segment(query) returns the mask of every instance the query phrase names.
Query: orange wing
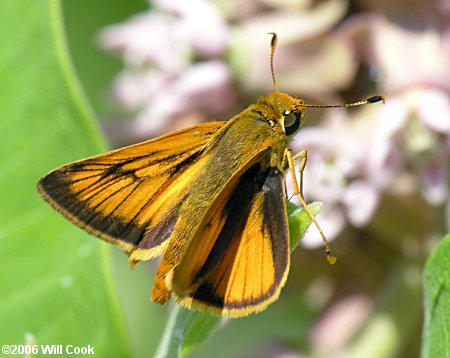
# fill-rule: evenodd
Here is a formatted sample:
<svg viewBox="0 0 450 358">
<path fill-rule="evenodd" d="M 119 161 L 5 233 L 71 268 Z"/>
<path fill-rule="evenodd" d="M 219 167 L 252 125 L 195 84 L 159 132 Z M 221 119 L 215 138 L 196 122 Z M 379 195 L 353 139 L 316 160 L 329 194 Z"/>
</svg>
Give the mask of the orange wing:
<svg viewBox="0 0 450 358">
<path fill-rule="evenodd" d="M 181 261 L 166 277 L 166 284 L 179 303 L 188 308 L 197 308 L 224 316 L 238 317 L 261 311 L 277 298 L 286 279 L 289 267 L 289 239 L 283 180 L 283 176 L 274 168 L 262 170 L 257 163 L 243 175 L 234 189 L 224 198 L 218 197 L 207 212 L 195 236 L 190 243 Z"/>
<path fill-rule="evenodd" d="M 63 166 L 51 172 L 39 181 L 37 188 L 45 200 L 58 211 L 74 223 L 97 237 L 117 245 L 129 253 L 137 249 L 141 252 L 140 259 L 148 259 L 158 256 L 164 249 L 171 232 L 178 218 L 180 206 L 187 194 L 187 190 L 203 163 L 200 159 L 205 149 L 225 122 L 213 122 L 203 124 L 176 132 L 145 142 L 116 150 Z"/>
</svg>

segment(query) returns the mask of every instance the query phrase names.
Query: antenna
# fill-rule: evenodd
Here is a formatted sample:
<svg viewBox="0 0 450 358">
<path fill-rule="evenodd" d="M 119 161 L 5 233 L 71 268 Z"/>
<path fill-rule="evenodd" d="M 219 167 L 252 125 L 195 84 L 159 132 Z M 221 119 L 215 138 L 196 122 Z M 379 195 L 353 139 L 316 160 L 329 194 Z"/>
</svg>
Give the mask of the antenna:
<svg viewBox="0 0 450 358">
<path fill-rule="evenodd" d="M 334 105 L 326 105 L 308 104 L 304 104 L 304 107 L 325 108 L 329 108 L 348 107 L 353 107 L 368 104 L 375 103 L 381 101 L 385 104 L 385 99 L 383 96 L 377 95 L 367 99 L 351 103 L 346 104 Z"/>
<path fill-rule="evenodd" d="M 272 32 L 271 32 L 267 34 L 271 35 L 272 35 L 272 37 L 270 47 L 270 64 L 271 72 L 274 88 L 274 92 L 277 92 L 277 85 L 275 76 L 273 58 L 274 60 L 274 54 L 276 47 L 278 39 L 276 33 Z"/>
</svg>

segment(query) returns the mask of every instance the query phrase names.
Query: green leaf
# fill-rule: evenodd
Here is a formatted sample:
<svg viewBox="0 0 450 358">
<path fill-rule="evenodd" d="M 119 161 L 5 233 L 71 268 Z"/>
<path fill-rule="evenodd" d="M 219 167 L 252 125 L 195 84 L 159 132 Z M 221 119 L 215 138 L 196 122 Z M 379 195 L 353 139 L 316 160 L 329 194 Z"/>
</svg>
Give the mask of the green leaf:
<svg viewBox="0 0 450 358">
<path fill-rule="evenodd" d="M 184 338 L 183 343 L 180 348 L 180 356 L 184 357 L 188 355 L 195 350 L 196 347 L 208 339 L 214 330 L 218 325 L 222 321 L 220 317 L 207 314 L 200 314 L 196 312 L 184 310 L 187 314 L 194 316 L 195 318 L 186 333 Z"/>
<path fill-rule="evenodd" d="M 0 232 L 2 269 L 0 273 L 0 335 L 2 344 L 24 344 L 26 340 L 42 344 L 56 344 L 93 347 L 97 356 L 126 356 L 130 354 L 124 324 L 113 285 L 108 251 L 106 244 L 87 235 L 54 212 L 37 194 L 35 186 L 39 178 L 56 166 L 103 151 L 105 147 L 74 74 L 66 51 L 60 11 L 60 2 L 56 0 L 42 0 L 38 1 L 16 0 L 0 2 L 0 42 L 2 46 L 0 53 L 0 115 L 2 126 L 0 189 Z"/>
<path fill-rule="evenodd" d="M 221 321 L 220 317 L 197 311 L 184 309 L 178 306 L 174 306 L 168 321 L 156 355 L 157 358 L 178 357 L 184 357 L 190 354 L 200 345 L 208 339 Z M 287 202 L 290 236 L 291 249 L 293 250 L 300 240 L 304 236 L 312 221 L 308 214 L 303 208 L 299 208 L 294 204 Z M 316 215 L 322 210 L 324 204 L 317 202 L 308 205 L 309 209 Z"/>
<path fill-rule="evenodd" d="M 299 245 L 300 241 L 306 233 L 308 229 L 312 222 L 311 218 L 303 207 L 299 207 L 291 202 L 287 202 L 288 219 L 289 225 L 290 239 L 290 243 L 291 253 Z M 324 206 L 322 202 L 314 202 L 308 205 L 308 207 L 314 216 L 318 215 Z"/>
<path fill-rule="evenodd" d="M 450 358 L 450 233 L 440 243 L 427 262 L 424 275 L 424 291 L 425 319 L 423 339 L 422 354 L 422 358 L 432 358 L 436 357 L 445 358 Z"/>
<path fill-rule="evenodd" d="M 179 357 L 184 357 L 191 353 L 196 347 L 208 339 L 221 320 L 220 317 L 197 311 L 184 309 L 174 304 L 157 352 L 154 358 Z"/>
<path fill-rule="evenodd" d="M 107 51 L 102 50 L 98 40 L 99 32 L 107 26 L 122 22 L 140 12 L 148 11 L 149 5 L 147 1 L 137 0 L 108 0 L 106 4 L 104 1 L 80 0 L 64 0 L 62 3 L 67 40 L 73 62 L 83 86 L 84 91 L 92 106 L 103 119 L 117 117 L 117 104 L 110 100 L 110 96 L 105 96 L 106 93 L 110 92 L 111 82 L 124 67 L 118 56 L 112 56 Z"/>
</svg>

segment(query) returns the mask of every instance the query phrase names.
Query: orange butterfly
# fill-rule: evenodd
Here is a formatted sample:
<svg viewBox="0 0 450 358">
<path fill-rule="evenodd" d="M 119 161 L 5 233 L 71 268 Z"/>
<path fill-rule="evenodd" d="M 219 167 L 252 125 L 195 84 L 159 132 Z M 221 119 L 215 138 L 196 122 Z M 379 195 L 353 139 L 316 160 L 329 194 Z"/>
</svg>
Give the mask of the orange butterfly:
<svg viewBox="0 0 450 358">
<path fill-rule="evenodd" d="M 294 184 L 294 192 L 308 210 L 298 186 L 294 168 L 294 161 L 302 158 L 302 170 L 306 162 L 306 151 L 293 158 L 288 142 L 299 130 L 304 121 L 305 107 L 329 107 L 333 106 L 306 105 L 303 101 L 277 91 L 273 70 L 273 56 L 277 38 L 273 33 L 271 48 L 271 65 L 275 91 L 264 97 L 227 122 L 211 122 L 178 131 L 152 140 L 65 165 L 52 171 L 40 180 L 37 187 L 39 192 L 48 203 L 68 219 L 91 234 L 122 248 L 129 256 L 131 267 L 139 261 L 152 259 L 163 254 L 156 276 L 151 297 L 153 301 L 164 304 L 172 297 L 184 307 L 200 309 L 224 316 L 239 317 L 263 310 L 277 298 L 286 280 L 289 268 L 289 234 L 286 209 L 285 174 L 289 168 Z M 345 106 L 353 106 L 384 100 L 380 95 Z M 330 263 L 334 261 L 325 238 L 322 234 Z M 308 211 L 313 221 L 318 226 L 313 215 Z"/>
</svg>

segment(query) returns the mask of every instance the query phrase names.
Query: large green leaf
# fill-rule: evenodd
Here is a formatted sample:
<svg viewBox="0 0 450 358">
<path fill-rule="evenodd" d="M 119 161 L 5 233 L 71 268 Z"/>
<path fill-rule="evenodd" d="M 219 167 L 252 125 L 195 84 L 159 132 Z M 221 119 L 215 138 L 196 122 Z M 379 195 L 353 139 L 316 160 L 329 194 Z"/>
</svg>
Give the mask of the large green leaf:
<svg viewBox="0 0 450 358">
<path fill-rule="evenodd" d="M 104 150 L 104 146 L 74 75 L 66 52 L 61 20 L 59 0 L 41 0 L 37 1 L 15 0 L 0 2 L 0 79 L 0 114 L 2 138 L 0 148 L 2 163 L 0 177 L 0 260 L 2 264 L 0 275 L 0 340 L 2 344 L 23 344 L 28 336 L 37 344 L 69 344 L 79 346 L 93 345 L 96 356 L 100 357 L 129 355 L 128 342 L 111 277 L 109 257 L 105 244 L 90 237 L 53 212 L 37 195 L 35 185 L 39 178 L 54 167 Z"/>
<path fill-rule="evenodd" d="M 424 289 L 425 307 L 425 322 L 423 338 L 422 354 L 423 358 L 432 358 L 436 357 L 443 358 L 450 358 L 450 233 L 441 242 L 428 261 L 425 270 L 425 285 Z"/>
<path fill-rule="evenodd" d="M 108 100 L 109 96 L 104 96 L 109 90 L 112 81 L 124 65 L 118 58 L 101 49 L 98 39 L 99 32 L 107 26 L 122 22 L 140 12 L 148 10 L 149 6 L 148 2 L 143 0 L 113 0 L 103 1 L 81 0 L 64 0 L 62 3 L 68 46 L 70 50 L 72 60 L 82 83 L 85 94 L 93 107 L 103 120 L 117 116 L 117 108 L 114 102 Z"/>
</svg>

